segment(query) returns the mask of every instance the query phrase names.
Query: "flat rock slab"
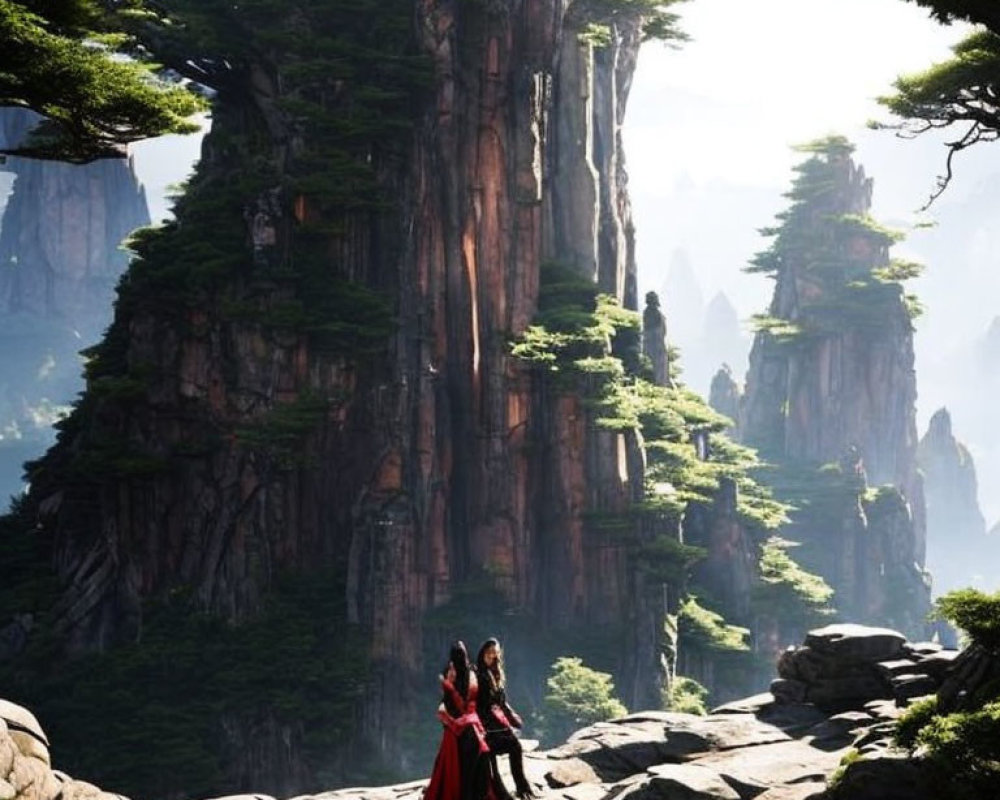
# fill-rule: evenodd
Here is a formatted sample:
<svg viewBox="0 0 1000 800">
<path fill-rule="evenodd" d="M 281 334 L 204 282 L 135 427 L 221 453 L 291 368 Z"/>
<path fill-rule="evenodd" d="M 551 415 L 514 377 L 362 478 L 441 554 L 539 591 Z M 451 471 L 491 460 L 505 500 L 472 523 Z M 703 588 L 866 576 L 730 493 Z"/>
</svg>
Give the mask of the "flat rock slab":
<svg viewBox="0 0 1000 800">
<path fill-rule="evenodd" d="M 811 782 L 772 788 L 757 796 L 754 800 L 818 800 L 823 797 L 826 789 L 826 783 Z"/>
<path fill-rule="evenodd" d="M 716 707 L 711 710 L 709 714 L 756 714 L 772 705 L 775 701 L 775 697 L 769 692 L 764 692 L 759 694 L 733 701 Z"/>
<path fill-rule="evenodd" d="M 752 797 L 772 788 L 801 783 L 823 783 L 828 775 L 838 766 L 841 758 L 850 748 L 850 742 L 834 749 L 824 749 L 800 740 L 792 740 L 787 742 L 775 743 L 710 754 L 698 759 L 697 764 L 707 767 L 716 772 L 731 785 L 739 789 L 741 796 Z"/>
<path fill-rule="evenodd" d="M 631 796 L 640 793 L 644 796 L 660 798 L 664 800 L 740 800 L 740 796 L 715 772 L 708 768 L 692 764 L 673 764 L 654 767 L 648 771 L 649 779 L 627 795 Z"/>
<path fill-rule="evenodd" d="M 810 631 L 806 636 L 805 645 L 820 653 L 831 655 L 846 661 L 855 661 L 876 662 L 893 660 L 903 656 L 906 638 L 900 633 L 891 629 L 845 623 L 831 625 Z"/>
<path fill-rule="evenodd" d="M 808 730 L 804 739 L 815 746 L 827 749 L 849 744 L 853 741 L 856 733 L 873 725 L 875 721 L 872 716 L 864 712 L 854 711 L 847 711 L 833 716 Z"/>
<path fill-rule="evenodd" d="M 606 784 L 581 783 L 574 786 L 568 787 L 558 790 L 558 792 L 546 793 L 549 798 L 554 796 L 564 798 L 567 800 L 603 800 L 608 796 L 609 790 Z"/>
<path fill-rule="evenodd" d="M 777 726 L 747 714 L 723 714 L 707 716 L 665 713 L 653 720 L 648 715 L 590 726 L 574 735 L 567 744 L 548 753 L 549 759 L 578 759 L 589 765 L 600 781 L 616 781 L 659 764 L 687 761 L 704 753 L 772 742 L 786 741 L 792 738 Z"/>
<path fill-rule="evenodd" d="M 944 677 L 945 674 L 950 668 L 957 657 L 960 651 L 954 650 L 940 650 L 919 658 L 916 671 L 930 675 L 940 679 Z"/>
</svg>

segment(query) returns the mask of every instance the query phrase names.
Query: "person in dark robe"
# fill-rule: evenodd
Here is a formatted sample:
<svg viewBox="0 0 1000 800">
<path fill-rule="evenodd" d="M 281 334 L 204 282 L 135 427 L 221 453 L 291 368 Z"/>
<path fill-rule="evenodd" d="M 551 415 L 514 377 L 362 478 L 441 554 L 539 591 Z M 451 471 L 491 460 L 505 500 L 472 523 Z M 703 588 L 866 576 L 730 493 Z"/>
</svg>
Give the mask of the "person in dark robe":
<svg viewBox="0 0 1000 800">
<path fill-rule="evenodd" d="M 430 781 L 424 795 L 424 800 L 493 800 L 490 790 L 490 765 L 484 728 L 476 711 L 478 688 L 477 676 L 469 661 L 468 653 L 463 642 L 457 640 L 451 647 L 449 659 L 440 677 L 442 700 L 437 713 L 444 727 L 442 738 Z"/>
<path fill-rule="evenodd" d="M 488 638 L 481 646 L 477 654 L 476 669 L 479 680 L 479 700 L 477 710 L 485 730 L 492 770 L 494 792 L 499 800 L 512 800 L 510 795 L 499 776 L 497 756 L 507 753 L 517 796 L 522 800 L 533 798 L 534 794 L 524 774 L 522 746 L 513 728 L 521 729 L 523 724 L 521 717 L 515 712 L 508 702 L 506 694 L 506 679 L 503 667 L 503 655 L 499 641 L 495 638 Z"/>
</svg>

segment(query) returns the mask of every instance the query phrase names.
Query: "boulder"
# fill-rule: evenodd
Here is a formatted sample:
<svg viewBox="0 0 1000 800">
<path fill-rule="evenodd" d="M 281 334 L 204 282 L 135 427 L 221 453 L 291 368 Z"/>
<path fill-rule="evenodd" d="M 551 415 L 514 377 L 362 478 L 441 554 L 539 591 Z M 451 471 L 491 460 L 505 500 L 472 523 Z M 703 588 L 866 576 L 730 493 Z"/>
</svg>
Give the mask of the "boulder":
<svg viewBox="0 0 1000 800">
<path fill-rule="evenodd" d="M 828 793 L 829 800 L 941 800 L 940 796 L 931 791 L 925 768 L 920 761 L 883 754 L 879 756 L 861 758 L 850 763 Z"/>
<path fill-rule="evenodd" d="M 600 784 L 600 778 L 591 766 L 580 758 L 570 758 L 559 761 L 545 775 L 546 784 L 553 788 L 563 788 L 584 783 Z"/>
<path fill-rule="evenodd" d="M 6 700 L 0 699 L 0 717 L 6 725 L 9 736 L 23 755 L 39 759 L 47 766 L 50 766 L 49 742 L 36 717 L 28 710 L 16 704 Z"/>
<path fill-rule="evenodd" d="M 665 800 L 740 800 L 740 795 L 733 789 L 714 771 L 706 767 L 689 764 L 671 765 L 656 766 L 648 771 L 650 776 L 648 787 L 653 790 L 652 794 Z"/>
<path fill-rule="evenodd" d="M 879 662 L 895 659 L 903 655 L 906 638 L 900 633 L 894 630 L 848 623 L 838 623 L 810 631 L 805 638 L 805 646 L 822 654 L 834 656 L 841 661 Z"/>
<path fill-rule="evenodd" d="M 835 709 L 856 708 L 862 706 L 865 702 L 876 699 L 892 698 L 894 694 L 891 684 L 874 674 L 863 674 L 836 678 L 825 678 L 808 686 L 806 693 L 806 700 L 822 708 Z"/>
</svg>

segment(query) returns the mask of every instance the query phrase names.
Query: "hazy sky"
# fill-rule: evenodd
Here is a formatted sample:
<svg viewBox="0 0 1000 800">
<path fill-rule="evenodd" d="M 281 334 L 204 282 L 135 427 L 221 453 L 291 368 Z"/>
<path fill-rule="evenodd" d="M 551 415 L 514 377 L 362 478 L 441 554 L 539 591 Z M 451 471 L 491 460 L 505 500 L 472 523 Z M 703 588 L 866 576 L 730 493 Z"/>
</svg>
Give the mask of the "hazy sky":
<svg viewBox="0 0 1000 800">
<path fill-rule="evenodd" d="M 944 59 L 965 29 L 939 26 L 918 6 L 898 0 L 697 0 L 677 7 L 692 41 L 675 50 L 656 43 L 643 46 L 628 108 L 625 133 L 631 192 L 638 230 L 638 249 L 642 289 L 660 289 L 665 270 L 664 257 L 676 247 L 693 248 L 689 237 L 703 236 L 703 232 L 665 223 L 659 216 L 677 207 L 679 196 L 688 196 L 679 208 L 691 208 L 700 196 L 723 185 L 729 190 L 769 189 L 770 199 L 761 197 L 759 216 L 749 228 L 767 225 L 785 204 L 779 193 L 788 189 L 792 165 L 800 159 L 789 146 L 834 132 L 846 135 L 859 145 L 857 158 L 876 177 L 875 216 L 899 220 L 926 200 L 944 156 L 931 142 L 900 142 L 889 132 L 866 132 L 865 123 L 873 117 L 887 118 L 873 99 L 890 91 L 894 77 Z M 727 223 L 730 251 L 693 259 L 711 291 L 720 283 L 732 288 L 737 307 L 745 314 L 757 309 L 768 288 L 762 281 L 739 276 L 738 267 L 764 243 L 751 232 L 735 231 Z M 739 257 L 742 263 L 718 263 Z"/>
<path fill-rule="evenodd" d="M 892 132 L 866 130 L 868 119 L 890 119 L 873 98 L 889 93 L 896 76 L 921 70 L 950 56 L 950 48 L 970 30 L 964 26 L 942 27 L 915 4 L 897 0 L 694 0 L 677 7 L 692 41 L 677 49 L 649 43 L 642 50 L 629 102 L 624 134 L 637 239 L 640 290 L 661 290 L 675 252 L 683 251 L 707 300 L 724 290 L 742 319 L 765 309 L 774 283 L 739 271 L 753 254 L 769 244 L 755 230 L 773 224 L 774 214 L 786 207 L 793 165 L 802 160 L 789 146 L 833 133 L 845 134 L 858 146 L 854 157 L 874 179 L 873 214 L 880 221 L 902 229 L 924 219 L 941 223 L 935 229 L 912 231 L 907 241 L 893 248 L 893 256 L 914 257 L 927 265 L 925 275 L 911 285 L 928 309 L 917 322 L 918 427 L 921 434 L 931 413 L 942 405 L 951 408 L 955 432 L 972 448 L 980 478 L 980 497 L 991 525 L 1000 515 L 1000 438 L 994 391 L 971 360 L 973 348 L 1000 310 L 1000 145 L 984 144 L 958 156 L 952 186 L 926 215 L 913 213 L 925 202 L 943 168 L 946 151 L 936 139 L 899 140 Z M 663 297 L 670 331 L 671 299 Z"/>
</svg>

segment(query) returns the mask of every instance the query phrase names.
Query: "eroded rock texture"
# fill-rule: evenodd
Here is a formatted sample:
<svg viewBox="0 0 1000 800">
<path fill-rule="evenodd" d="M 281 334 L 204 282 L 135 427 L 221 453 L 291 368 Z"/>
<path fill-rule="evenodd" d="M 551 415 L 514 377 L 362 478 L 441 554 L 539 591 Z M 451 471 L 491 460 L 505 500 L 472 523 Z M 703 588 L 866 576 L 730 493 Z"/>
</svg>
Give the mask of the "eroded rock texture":
<svg viewBox="0 0 1000 800">
<path fill-rule="evenodd" d="M 632 229 L 620 132 L 642 20 L 624 12 L 609 22 L 609 42 L 599 50 L 579 38 L 592 4 L 537 0 L 506 4 L 424 0 L 385 7 L 407 24 L 414 10 L 415 43 L 430 79 L 415 100 L 398 152 L 373 146 L 359 158 L 382 189 L 381 202 L 330 214 L 342 184 L 314 190 L 306 154 L 323 151 L 325 132 L 310 128 L 281 102 L 316 98 L 296 85 L 311 76 L 270 53 L 225 77 L 199 172 L 170 232 L 146 245 L 92 373 L 88 396 L 34 479 L 33 502 L 54 542 L 53 558 L 65 587 L 55 614 L 57 630 L 74 649 L 102 648 L 140 635 L 144 601 L 182 589 L 202 608 L 237 623 L 253 616 L 280 573 L 330 569 L 331 589 L 346 598 L 345 619 L 364 630 L 375 677 L 355 730 L 391 756 L 423 658 L 423 613 L 454 600 L 462 589 L 484 582 L 546 630 L 630 624 L 621 656 L 629 698 L 658 698 L 660 617 L 644 608 L 617 540 L 587 523 L 590 513 L 619 511 L 642 492 L 642 462 L 636 437 L 597 430 L 581 399 L 542 388 L 508 352 L 536 311 L 540 263 L 558 260 L 636 309 Z M 311 316 L 309 302 L 335 280 L 386 299 L 393 329 L 363 350 L 345 342 L 343 320 Z M 210 242 L 183 238 L 203 223 L 204 199 L 229 191 Z M 276 24 L 275 36 L 332 23 L 302 11 Z M 349 108 L 351 87 L 337 86 L 326 95 L 327 113 Z M 292 768 L 273 785 L 293 786 Z M 171 269 L 184 276 L 182 286 L 170 282 Z"/>
<path fill-rule="evenodd" d="M 804 506 L 788 536 L 807 542 L 801 556 L 836 588 L 835 605 L 850 618 L 898 627 L 915 635 L 921 632 L 929 595 L 922 569 L 925 556 L 924 496 L 916 458 L 915 400 L 916 396 L 912 324 L 901 284 L 886 272 L 893 236 L 869 219 L 872 181 L 850 157 L 851 145 L 829 139 L 818 154 L 800 166 L 790 208 L 772 249 L 758 258 L 758 268 L 777 278 L 772 302 L 753 345 L 740 416 L 740 435 L 745 442 L 759 448 L 767 460 L 783 465 L 786 495 Z M 865 495 L 868 485 L 884 487 Z"/>
</svg>

